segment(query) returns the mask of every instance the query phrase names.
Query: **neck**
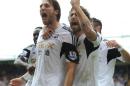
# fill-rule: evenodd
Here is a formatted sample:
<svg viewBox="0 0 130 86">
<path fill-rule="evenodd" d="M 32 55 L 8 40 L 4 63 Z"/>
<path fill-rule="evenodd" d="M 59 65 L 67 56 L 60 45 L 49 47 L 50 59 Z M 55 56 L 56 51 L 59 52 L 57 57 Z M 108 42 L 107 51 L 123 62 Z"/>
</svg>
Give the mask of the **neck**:
<svg viewBox="0 0 130 86">
<path fill-rule="evenodd" d="M 80 31 L 76 33 L 75 34 L 76 37 L 80 37 L 83 33 L 84 32 Z"/>
<path fill-rule="evenodd" d="M 57 21 L 55 21 L 50 24 L 46 25 L 46 28 L 48 28 L 53 30 L 57 29 L 58 25 L 59 27 L 59 22 Z"/>
</svg>

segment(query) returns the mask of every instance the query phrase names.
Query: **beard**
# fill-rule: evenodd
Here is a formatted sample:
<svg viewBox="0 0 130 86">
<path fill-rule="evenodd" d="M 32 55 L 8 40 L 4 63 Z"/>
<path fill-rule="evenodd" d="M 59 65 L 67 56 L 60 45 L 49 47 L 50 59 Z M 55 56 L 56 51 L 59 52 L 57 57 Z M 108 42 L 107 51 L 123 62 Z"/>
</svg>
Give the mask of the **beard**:
<svg viewBox="0 0 130 86">
<path fill-rule="evenodd" d="M 50 18 L 46 20 L 42 19 L 44 20 L 42 20 L 44 25 L 49 26 L 47 25 L 51 25 L 53 21 L 52 18 Z"/>
<path fill-rule="evenodd" d="M 81 31 L 81 29 L 79 25 L 75 26 L 71 26 L 72 32 L 75 34 Z"/>
<path fill-rule="evenodd" d="M 45 14 L 47 15 L 44 14 L 42 17 L 41 15 L 43 24 L 48 26 L 48 25 L 52 24 L 52 23 L 55 19 L 56 18 L 53 14 L 49 15 Z"/>
</svg>

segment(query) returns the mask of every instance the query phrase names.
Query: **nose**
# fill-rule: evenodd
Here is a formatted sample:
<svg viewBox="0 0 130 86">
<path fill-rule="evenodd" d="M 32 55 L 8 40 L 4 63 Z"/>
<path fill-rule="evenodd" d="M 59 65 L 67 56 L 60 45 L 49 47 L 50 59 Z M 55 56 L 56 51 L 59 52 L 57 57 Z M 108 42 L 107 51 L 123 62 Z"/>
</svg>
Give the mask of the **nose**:
<svg viewBox="0 0 130 86">
<path fill-rule="evenodd" d="M 43 10 L 41 11 L 45 10 L 46 7 L 45 7 L 43 3 L 40 7 L 40 10 Z"/>
<path fill-rule="evenodd" d="M 77 16 L 76 12 L 73 12 L 72 14 L 72 18 L 77 18 Z"/>
<path fill-rule="evenodd" d="M 77 18 L 76 14 L 73 14 L 71 17 L 72 20 L 77 20 Z"/>
</svg>

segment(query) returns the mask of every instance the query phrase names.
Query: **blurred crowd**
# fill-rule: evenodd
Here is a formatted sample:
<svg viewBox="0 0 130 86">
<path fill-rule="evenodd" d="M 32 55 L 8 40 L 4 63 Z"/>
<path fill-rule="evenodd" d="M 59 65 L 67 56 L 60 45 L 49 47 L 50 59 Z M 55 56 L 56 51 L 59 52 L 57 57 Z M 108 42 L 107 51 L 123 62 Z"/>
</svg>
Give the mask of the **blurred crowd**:
<svg viewBox="0 0 130 86">
<path fill-rule="evenodd" d="M 11 80 L 13 78 L 20 76 L 26 72 L 26 68 L 24 66 L 16 65 L 9 63 L 11 64 L 5 64 L 6 62 L 4 64 L 0 64 L 0 86 L 8 86 L 9 80 Z M 113 77 L 115 85 L 116 86 L 130 86 L 130 79 L 129 81 L 130 77 L 130 73 L 129 75 L 130 67 L 130 65 L 125 65 L 121 64 L 123 65 L 116 65 L 115 72 Z"/>
<path fill-rule="evenodd" d="M 8 64 L 8 61 L 3 62 L 5 63 L 1 62 L 3 63 L 0 62 L 0 86 L 8 86 L 9 81 L 13 78 L 20 76 L 26 72 L 26 68 L 23 66 L 18 65 L 14 65 L 14 64 L 9 62 Z"/>
</svg>

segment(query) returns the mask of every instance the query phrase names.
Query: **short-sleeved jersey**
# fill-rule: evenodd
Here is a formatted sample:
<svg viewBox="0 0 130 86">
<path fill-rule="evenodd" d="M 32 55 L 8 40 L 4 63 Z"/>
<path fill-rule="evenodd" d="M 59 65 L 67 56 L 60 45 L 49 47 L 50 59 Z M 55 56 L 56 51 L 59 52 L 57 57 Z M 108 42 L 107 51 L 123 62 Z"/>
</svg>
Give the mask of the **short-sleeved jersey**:
<svg viewBox="0 0 130 86">
<path fill-rule="evenodd" d="M 78 53 L 79 51 L 80 60 L 77 66 L 75 73 L 75 78 L 73 84 L 73 86 L 90 86 L 86 84 L 89 84 L 87 83 L 88 77 L 87 77 L 89 73 L 87 73 L 91 71 L 88 71 L 88 68 L 89 66 L 87 62 L 88 62 L 88 56 L 93 52 L 99 48 L 100 43 L 102 39 L 101 35 L 98 33 L 97 34 L 97 39 L 96 40 L 91 42 L 92 41 L 90 41 L 86 38 L 85 34 L 83 34 L 77 39 L 76 39 L 75 43 L 77 47 Z M 74 36 L 73 39 L 74 40 L 75 40 Z"/>
<path fill-rule="evenodd" d="M 98 49 L 99 50 L 94 51 L 96 52 L 91 53 L 91 54 L 88 59 L 89 59 L 88 62 L 89 67 L 88 67 L 90 71 L 89 74 L 90 75 L 88 81 L 86 81 L 90 84 L 85 86 L 114 86 L 113 77 L 115 67 L 116 59 L 121 56 L 121 55 L 117 48 L 111 48 L 107 47 L 106 42 L 104 41 L 102 41 Z M 96 54 L 97 53 L 99 54 Z"/>
<path fill-rule="evenodd" d="M 79 57 L 78 59 L 78 54 L 75 47 L 72 44 L 72 38 L 70 32 L 68 31 L 68 27 L 64 26 L 65 25 L 60 25 L 55 31 L 49 39 L 45 40 L 42 37 L 42 35 L 44 31 L 41 31 L 39 35 L 37 43 L 38 53 L 38 59 L 36 63 L 36 68 L 33 79 L 32 86 L 63 86 L 65 75 L 65 60 L 73 62 L 78 63 Z M 65 55 L 62 55 L 63 54 Z"/>
<path fill-rule="evenodd" d="M 17 59 L 16 59 L 14 63 L 16 64 L 20 64 L 24 66 L 26 66 L 30 65 L 35 63 L 36 59 L 36 47 L 33 43 L 32 45 L 30 45 L 24 48 L 22 52 L 22 53 L 19 54 Z M 25 65 L 23 64 L 26 63 Z M 21 62 L 22 62 L 22 63 L 21 64 Z M 26 65 L 26 64 L 27 64 L 28 65 Z"/>
</svg>

